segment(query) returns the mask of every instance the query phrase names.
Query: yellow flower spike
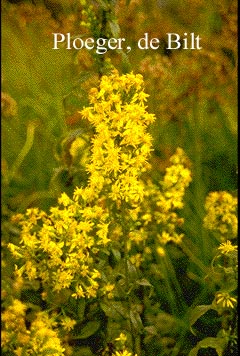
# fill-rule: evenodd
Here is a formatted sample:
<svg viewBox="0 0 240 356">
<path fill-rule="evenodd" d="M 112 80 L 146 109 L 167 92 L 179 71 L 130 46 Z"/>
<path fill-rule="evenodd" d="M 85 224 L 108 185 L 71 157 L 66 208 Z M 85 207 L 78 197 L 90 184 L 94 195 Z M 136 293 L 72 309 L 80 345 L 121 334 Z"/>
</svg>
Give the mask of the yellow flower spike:
<svg viewBox="0 0 240 356">
<path fill-rule="evenodd" d="M 220 233 L 221 237 L 220 238 L 221 241 L 234 238 L 237 236 L 238 227 L 237 208 L 237 198 L 232 196 L 230 193 L 224 191 L 220 192 L 212 192 L 207 196 L 205 204 L 205 208 L 207 213 L 204 219 L 204 226 L 208 229 Z"/>
<path fill-rule="evenodd" d="M 92 156 L 91 161 L 87 168 L 90 174 L 90 184 L 98 187 L 98 191 L 111 188 L 108 195 L 112 200 L 119 202 L 124 201 L 134 205 L 138 204 L 143 198 L 144 194 L 144 190 L 139 178 L 142 172 L 146 169 L 147 159 L 151 150 L 151 137 L 146 132 L 146 128 L 148 124 L 154 121 L 154 116 L 147 113 L 141 104 L 147 97 L 142 88 L 143 84 L 143 80 L 141 76 L 130 74 L 120 76 L 115 69 L 110 76 L 102 76 L 99 90 L 92 90 L 90 93 L 90 103 L 93 92 L 96 99 L 92 102 L 92 106 L 83 109 L 82 113 L 83 117 L 87 118 L 95 127 L 96 133 L 92 141 Z M 104 178 L 100 185 L 97 177 Z M 131 155 L 131 159 L 126 161 L 125 157 Z M 97 179 L 93 179 L 94 173 Z M 130 96 L 130 87 L 132 93 Z"/>
<path fill-rule="evenodd" d="M 102 291 L 101 273 L 96 269 L 96 255 L 101 248 L 107 246 L 112 242 L 122 238 L 123 232 L 120 228 L 114 229 L 112 206 L 118 211 L 122 209 L 129 212 L 127 219 L 137 225 L 142 210 L 140 206 L 148 192 L 145 184 L 141 178 L 143 172 L 149 169 L 148 159 L 152 149 L 152 138 L 147 132 L 147 128 L 155 119 L 154 115 L 148 114 L 144 105 L 148 95 L 144 93 L 142 76 L 131 73 L 121 76 L 115 69 L 110 76 L 102 76 L 99 87 L 90 91 L 89 97 L 90 105 L 81 111 L 82 117 L 88 120 L 94 127 L 95 133 L 91 141 L 91 155 L 86 166 L 88 174 L 88 182 L 86 187 L 76 187 L 72 198 L 63 192 L 58 200 L 58 205 L 50 208 L 48 214 L 34 208 L 28 209 L 26 213 L 15 217 L 15 221 L 21 225 L 20 240 L 20 247 L 10 244 L 9 248 L 15 257 L 22 258 L 23 264 L 18 270 L 18 274 L 31 280 L 38 279 L 54 291 L 60 292 L 64 289 L 70 289 L 73 298 L 95 298 L 99 289 Z M 136 232 L 133 227 L 129 246 L 129 253 L 134 244 L 142 249 L 146 237 L 141 228 Z M 81 139 L 76 139 L 72 145 L 70 154 L 74 156 L 83 143 Z M 135 252 L 132 261 L 136 266 L 140 265 L 143 259 L 142 254 Z M 143 220 L 145 225 L 154 219 L 150 214 L 146 214 Z M 106 290 L 108 298 L 112 296 L 112 290 Z"/>
</svg>

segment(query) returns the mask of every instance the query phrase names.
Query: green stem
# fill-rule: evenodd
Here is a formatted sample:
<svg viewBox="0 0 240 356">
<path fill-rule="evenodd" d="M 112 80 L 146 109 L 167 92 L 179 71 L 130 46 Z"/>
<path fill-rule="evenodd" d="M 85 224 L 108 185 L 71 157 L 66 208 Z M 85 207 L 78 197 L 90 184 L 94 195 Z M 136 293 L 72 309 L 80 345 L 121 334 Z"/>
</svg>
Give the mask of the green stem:
<svg viewBox="0 0 240 356">
<path fill-rule="evenodd" d="M 131 302 L 131 296 L 132 292 L 129 293 L 130 289 L 129 277 L 128 273 L 129 269 L 128 264 L 129 260 L 128 241 L 129 228 L 128 226 L 129 222 L 125 219 L 125 216 L 128 216 L 128 210 L 127 208 L 123 206 L 121 214 L 122 218 L 122 227 L 124 239 L 124 260 L 126 288 L 126 299 L 129 316 L 130 316 L 131 307 L 132 303 Z M 132 337 L 132 341 L 133 353 L 138 355 L 139 356 L 140 356 L 141 351 L 140 340 L 140 336 L 136 331 L 130 317 L 130 329 Z"/>
<path fill-rule="evenodd" d="M 15 161 L 9 173 L 8 179 L 8 185 L 10 182 L 15 176 L 24 159 L 32 147 L 34 139 L 34 133 L 36 128 L 36 124 L 35 122 L 31 122 L 28 124 L 27 131 L 27 136 L 26 141 L 23 147 Z"/>
</svg>

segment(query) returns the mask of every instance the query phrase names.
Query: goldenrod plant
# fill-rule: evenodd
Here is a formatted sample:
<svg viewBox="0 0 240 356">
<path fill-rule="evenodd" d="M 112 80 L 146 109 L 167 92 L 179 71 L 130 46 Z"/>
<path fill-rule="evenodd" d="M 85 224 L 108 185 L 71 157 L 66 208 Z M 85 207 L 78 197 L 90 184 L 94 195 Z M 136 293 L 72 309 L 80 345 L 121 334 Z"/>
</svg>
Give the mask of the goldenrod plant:
<svg viewBox="0 0 240 356">
<path fill-rule="evenodd" d="M 149 180 L 150 165 L 149 160 L 152 149 L 152 139 L 146 128 L 155 120 L 154 116 L 146 111 L 147 94 L 143 91 L 143 80 L 141 75 L 132 73 L 121 76 L 115 69 L 110 75 L 102 77 L 98 88 L 93 88 L 89 94 L 89 106 L 80 111 L 84 120 L 88 120 L 94 128 L 89 157 L 86 166 L 88 180 L 85 186 L 76 187 L 72 197 L 63 192 L 58 200 L 58 205 L 51 207 L 48 213 L 37 208 L 28 208 L 24 214 L 15 214 L 11 220 L 20 226 L 19 244 L 8 243 L 8 247 L 16 261 L 14 273 L 17 279 L 23 278 L 34 284 L 34 290 L 30 293 L 38 294 L 38 305 L 34 306 L 28 326 L 18 328 L 29 317 L 26 313 L 30 300 L 25 304 L 14 298 L 4 312 L 4 327 L 3 350 L 7 350 L 19 355 L 29 354 L 34 350 L 35 354 L 44 355 L 50 352 L 56 355 L 62 355 L 67 346 L 67 354 L 74 354 L 75 346 L 79 356 L 87 350 L 78 347 L 76 340 L 88 339 L 98 334 L 106 354 L 107 342 L 117 342 L 112 355 L 123 355 L 142 354 L 141 338 L 152 329 L 144 323 L 144 300 L 154 294 L 154 277 L 149 278 L 150 273 L 148 264 L 166 258 L 165 251 L 167 244 L 172 243 L 180 246 L 185 235 L 181 230 L 184 220 L 178 213 L 184 206 L 184 194 L 192 179 L 189 160 L 180 147 L 172 157 L 162 181 L 154 183 Z M 236 286 L 236 246 L 226 239 L 220 246 L 212 266 L 212 273 L 218 273 L 218 283 L 223 283 L 224 289 L 219 289 L 212 304 L 191 317 L 191 325 L 209 308 L 216 309 L 221 316 L 224 310 L 234 310 L 237 300 L 234 293 Z M 221 232 L 221 239 L 228 233 L 234 239 L 236 234 L 236 199 L 226 192 L 209 194 L 206 201 L 207 214 L 204 220 L 205 227 Z M 231 333 L 230 327 L 225 330 L 224 339 L 226 343 Z M 223 256 L 224 265 L 215 266 L 216 260 L 220 261 Z M 42 332 L 39 336 L 37 324 L 42 325 Z M 229 289 L 226 285 L 227 280 L 230 284 Z M 201 342 L 199 347 L 205 347 Z M 212 346 L 211 341 L 207 346 Z M 212 208 L 217 204 L 218 208 Z M 14 312 L 16 317 L 12 319 Z"/>
<path fill-rule="evenodd" d="M 190 352 L 189 356 L 197 355 L 199 349 L 211 347 L 215 349 L 218 355 L 223 355 L 224 351 L 231 354 L 236 350 L 237 340 L 237 305 L 238 261 L 238 246 L 231 241 L 237 238 L 237 198 L 225 191 L 223 192 L 212 192 L 207 196 L 205 205 L 206 211 L 206 215 L 204 219 L 204 224 L 206 228 L 218 234 L 218 239 L 221 243 L 217 249 L 211 264 L 211 269 L 209 275 L 205 278 L 210 279 L 216 283 L 218 289 L 210 305 L 201 305 L 192 310 L 191 315 L 191 325 L 194 325 L 197 320 L 210 310 L 216 311 L 220 317 L 221 323 L 221 327 L 216 336 L 217 337 L 207 337 L 200 341 Z"/>
</svg>

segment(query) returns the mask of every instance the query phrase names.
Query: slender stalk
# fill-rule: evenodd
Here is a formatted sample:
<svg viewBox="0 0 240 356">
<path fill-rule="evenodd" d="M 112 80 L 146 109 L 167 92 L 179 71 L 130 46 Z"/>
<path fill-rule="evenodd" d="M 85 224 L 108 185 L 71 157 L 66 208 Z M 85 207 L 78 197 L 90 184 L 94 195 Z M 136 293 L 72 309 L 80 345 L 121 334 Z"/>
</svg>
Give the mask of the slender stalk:
<svg viewBox="0 0 240 356">
<path fill-rule="evenodd" d="M 23 147 L 18 156 L 13 164 L 13 165 L 9 174 L 8 179 L 7 178 L 8 184 L 14 178 L 24 159 L 27 155 L 32 147 L 34 139 L 34 134 L 36 127 L 36 123 L 34 122 L 30 122 L 27 128 L 27 135 L 25 143 Z"/>
<path fill-rule="evenodd" d="M 130 222 L 126 221 L 125 216 L 128 216 L 128 210 L 127 208 L 123 206 L 122 211 L 122 225 L 124 240 L 124 258 L 125 278 L 126 284 L 125 282 L 126 290 L 126 299 L 129 317 L 131 336 L 132 334 L 132 341 L 133 353 L 138 355 L 139 356 L 140 356 L 141 352 L 141 345 L 140 347 L 141 341 L 140 336 L 139 334 L 134 327 L 134 326 L 130 317 L 130 313 L 132 304 L 132 295 L 131 297 L 132 291 L 130 294 L 129 291 L 131 287 L 130 285 L 129 274 L 129 267 L 128 265 L 129 261 L 128 240 L 128 235 L 130 231 L 129 227 L 129 223 Z"/>
</svg>

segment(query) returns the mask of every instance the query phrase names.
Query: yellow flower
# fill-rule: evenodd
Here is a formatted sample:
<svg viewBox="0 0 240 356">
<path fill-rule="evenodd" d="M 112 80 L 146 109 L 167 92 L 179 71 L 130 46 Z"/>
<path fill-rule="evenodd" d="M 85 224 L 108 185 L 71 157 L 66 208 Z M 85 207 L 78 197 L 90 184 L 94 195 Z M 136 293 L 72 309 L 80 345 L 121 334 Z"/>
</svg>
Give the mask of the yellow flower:
<svg viewBox="0 0 240 356">
<path fill-rule="evenodd" d="M 16 259 L 23 257 L 23 256 L 21 252 L 20 254 L 21 248 L 11 243 L 9 243 L 8 246 L 8 248 L 12 254 Z"/>
<path fill-rule="evenodd" d="M 82 116 L 87 119 L 95 126 L 96 134 L 93 138 L 92 143 L 92 156 L 90 162 L 87 166 L 90 176 L 89 181 L 91 186 L 100 193 L 104 189 L 109 192 L 108 196 L 113 200 L 118 202 L 125 201 L 133 205 L 137 204 L 143 199 L 144 191 L 140 178 L 141 173 L 146 170 L 147 164 L 147 159 L 152 149 L 151 144 L 152 139 L 150 135 L 146 133 L 146 127 L 155 120 L 154 116 L 147 113 L 143 103 L 146 99 L 147 95 L 143 92 L 143 81 L 142 76 L 130 74 L 120 76 L 116 70 L 109 76 L 102 76 L 99 90 L 93 89 L 90 94 L 90 100 L 91 106 L 82 110 Z"/>
<path fill-rule="evenodd" d="M 100 242 L 98 243 L 105 245 L 111 240 L 107 237 L 108 235 L 108 229 L 109 223 L 102 223 L 98 225 L 97 224 L 98 229 L 97 233 L 96 233 L 99 238 L 100 238 Z"/>
<path fill-rule="evenodd" d="M 84 298 L 85 296 L 85 294 L 82 287 L 83 286 L 77 285 L 75 289 L 76 292 L 71 295 L 73 297 L 77 299 L 78 298 Z"/>
<path fill-rule="evenodd" d="M 165 255 L 166 253 L 163 247 L 159 246 L 158 248 L 157 246 L 157 252 L 160 257 L 166 256 Z"/>
<path fill-rule="evenodd" d="M 29 344 L 29 349 L 39 355 L 46 354 L 50 353 L 55 356 L 64 356 L 65 349 L 62 347 L 61 342 L 56 331 L 53 328 L 54 324 L 45 312 L 38 312 L 36 319 L 32 322 L 30 332 L 31 330 L 31 336 Z M 52 353 L 52 351 L 53 350 L 56 352 Z"/>
<path fill-rule="evenodd" d="M 89 298 L 95 298 L 96 296 L 97 290 L 99 285 L 96 283 L 93 287 L 93 285 L 87 287 L 86 290 L 86 297 Z"/>
<path fill-rule="evenodd" d="M 231 241 L 227 240 L 226 242 L 220 244 L 220 247 L 219 245 L 218 250 L 222 253 L 220 254 L 224 254 L 226 255 L 230 252 L 236 251 L 238 250 L 238 246 L 236 246 L 232 245 Z"/>
<path fill-rule="evenodd" d="M 220 304 L 223 308 L 234 308 L 234 304 L 238 303 L 237 302 L 237 299 L 233 297 L 230 296 L 229 293 L 225 292 L 218 292 L 216 296 L 216 304 Z"/>
<path fill-rule="evenodd" d="M 23 315 L 21 316 L 25 315 L 25 312 L 27 308 L 28 307 L 19 300 L 18 299 L 14 299 L 13 303 L 11 307 L 11 309 L 12 313 L 16 315 L 16 316 L 19 315 Z"/>
<path fill-rule="evenodd" d="M 132 353 L 126 350 L 122 350 L 124 351 L 117 351 L 111 356 L 133 356 L 133 355 Z M 137 354 L 134 355 L 134 356 L 137 356 Z"/>
<path fill-rule="evenodd" d="M 107 296 L 109 299 L 113 298 L 114 294 L 113 292 L 115 287 L 115 284 L 112 284 L 108 282 L 102 289 L 103 294 L 107 294 Z"/>
<path fill-rule="evenodd" d="M 16 348 L 18 349 L 14 350 L 14 354 L 17 356 L 22 356 L 23 354 L 23 347 L 18 347 Z"/>
<path fill-rule="evenodd" d="M 137 267 L 139 267 L 141 264 L 143 260 L 143 258 L 141 254 L 139 253 L 136 254 L 130 257 L 130 262 Z"/>
<path fill-rule="evenodd" d="M 64 329 L 65 330 L 69 331 L 73 329 L 76 324 L 76 321 L 75 320 L 70 318 L 66 316 L 62 319 L 61 323 Z"/>
<path fill-rule="evenodd" d="M 204 226 L 208 229 L 220 233 L 221 237 L 219 238 L 223 241 L 227 239 L 231 239 L 236 237 L 238 228 L 237 209 L 237 198 L 233 197 L 230 193 L 223 191 L 221 192 L 212 192 L 207 196 L 205 204 L 205 208 L 207 213 L 204 219 Z"/>
<path fill-rule="evenodd" d="M 71 204 L 71 200 L 66 193 L 62 193 L 61 197 L 58 199 L 58 203 L 61 204 L 66 207 Z"/>
<path fill-rule="evenodd" d="M 125 344 L 126 340 L 127 342 L 127 337 L 124 333 L 120 333 L 120 336 L 114 340 L 119 341 L 122 343 Z"/>
</svg>

